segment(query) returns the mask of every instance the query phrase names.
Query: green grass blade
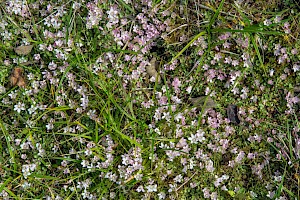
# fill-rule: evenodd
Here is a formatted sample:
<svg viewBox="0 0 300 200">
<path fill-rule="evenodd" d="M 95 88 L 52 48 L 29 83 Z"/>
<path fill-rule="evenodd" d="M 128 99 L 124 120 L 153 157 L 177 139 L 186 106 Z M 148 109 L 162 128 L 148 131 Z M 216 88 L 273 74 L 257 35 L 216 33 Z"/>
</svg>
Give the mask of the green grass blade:
<svg viewBox="0 0 300 200">
<path fill-rule="evenodd" d="M 275 197 L 276 198 L 280 197 L 281 193 L 282 193 L 283 185 L 285 177 L 287 171 L 286 167 L 287 169 L 287 162 L 286 164 L 283 176 L 282 177 L 281 183 L 280 183 L 276 192 Z"/>
<path fill-rule="evenodd" d="M 135 11 L 127 4 L 122 0 L 118 0 L 116 1 L 120 2 L 120 5 L 121 3 L 123 7 L 124 7 L 132 13 L 135 13 Z"/>
<path fill-rule="evenodd" d="M 260 64 L 266 74 L 266 69 L 263 62 L 261 55 L 255 40 L 252 34 L 249 34 L 250 38 L 255 50 L 256 54 L 258 57 Z"/>
<path fill-rule="evenodd" d="M 9 189 L 5 187 L 4 186 L 4 190 L 11 196 L 9 197 L 12 197 L 16 199 L 21 199 L 19 198 Z"/>
<path fill-rule="evenodd" d="M 195 41 L 201 36 L 207 33 L 204 31 L 201 32 L 194 37 L 180 52 L 174 56 L 170 62 L 168 63 L 170 64 L 175 60 L 181 55 L 182 55 L 183 52 L 188 49 L 191 45 Z"/>
<path fill-rule="evenodd" d="M 9 178 L 8 178 L 5 182 L 0 185 L 0 194 L 2 192 L 5 187 L 12 179 L 11 177 Z"/>
<path fill-rule="evenodd" d="M 207 29 L 208 33 L 210 33 L 211 28 L 219 14 L 223 7 L 223 5 L 225 1 L 226 0 L 222 0 L 217 10 L 213 16 L 210 21 Z"/>
<path fill-rule="evenodd" d="M 12 160 L 13 164 L 14 171 L 17 171 L 17 165 L 15 159 L 15 155 L 13 151 L 13 147 L 11 146 L 10 142 L 12 139 L 11 140 L 10 136 L 7 131 L 1 119 L 0 122 L 0 127 L 3 133 L 6 140 L 7 145 L 10 156 Z"/>
</svg>

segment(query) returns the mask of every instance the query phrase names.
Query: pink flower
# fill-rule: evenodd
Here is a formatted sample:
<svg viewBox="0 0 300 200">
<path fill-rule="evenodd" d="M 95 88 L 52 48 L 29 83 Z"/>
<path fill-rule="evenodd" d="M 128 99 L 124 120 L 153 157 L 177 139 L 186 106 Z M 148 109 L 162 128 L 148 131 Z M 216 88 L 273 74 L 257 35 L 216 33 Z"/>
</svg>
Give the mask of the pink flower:
<svg viewBox="0 0 300 200">
<path fill-rule="evenodd" d="M 159 105 L 166 105 L 168 101 L 168 98 L 166 96 L 162 96 L 158 101 Z"/>
<path fill-rule="evenodd" d="M 239 61 L 238 60 L 234 60 L 230 63 L 234 66 L 235 66 L 239 65 Z"/>
<path fill-rule="evenodd" d="M 268 80 L 268 84 L 273 85 L 273 80 Z"/>
<path fill-rule="evenodd" d="M 215 53 L 214 60 L 219 61 L 223 56 L 222 57 L 221 53 L 217 53 L 216 55 Z"/>
<path fill-rule="evenodd" d="M 176 89 L 180 87 L 181 85 L 181 81 L 177 78 L 179 77 L 175 77 L 172 83 L 172 86 Z"/>
<path fill-rule="evenodd" d="M 231 57 L 229 56 L 230 57 L 226 57 L 224 63 L 230 64 L 232 61 Z"/>
<path fill-rule="evenodd" d="M 227 32 L 227 33 L 220 35 L 219 38 L 221 40 L 225 40 L 229 38 L 230 36 L 231 38 L 231 33 Z"/>
<path fill-rule="evenodd" d="M 224 48 L 227 49 L 225 48 L 230 48 L 230 47 L 232 44 L 226 41 L 223 45 Z"/>
<path fill-rule="evenodd" d="M 280 16 L 276 16 L 273 21 L 275 22 L 273 23 L 279 23 L 281 21 L 281 17 Z"/>
<path fill-rule="evenodd" d="M 292 49 L 291 52 L 294 56 L 295 55 L 298 53 L 298 50 L 296 49 Z"/>
</svg>

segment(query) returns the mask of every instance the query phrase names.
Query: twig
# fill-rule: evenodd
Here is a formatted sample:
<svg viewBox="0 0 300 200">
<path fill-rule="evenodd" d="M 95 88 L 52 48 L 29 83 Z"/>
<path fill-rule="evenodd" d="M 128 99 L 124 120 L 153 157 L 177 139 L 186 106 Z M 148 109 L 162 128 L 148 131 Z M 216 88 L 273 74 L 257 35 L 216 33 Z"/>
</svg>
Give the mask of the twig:
<svg viewBox="0 0 300 200">
<path fill-rule="evenodd" d="M 180 189 L 188 182 L 198 173 L 196 171 L 190 178 L 181 185 L 175 190 L 176 192 Z"/>
</svg>

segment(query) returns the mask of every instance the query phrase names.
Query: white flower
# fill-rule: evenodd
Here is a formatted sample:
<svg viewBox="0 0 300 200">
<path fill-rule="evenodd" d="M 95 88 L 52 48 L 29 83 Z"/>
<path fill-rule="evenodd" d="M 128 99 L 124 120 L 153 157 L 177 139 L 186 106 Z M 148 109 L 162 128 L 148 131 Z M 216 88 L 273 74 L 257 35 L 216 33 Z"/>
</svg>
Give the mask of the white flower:
<svg viewBox="0 0 300 200">
<path fill-rule="evenodd" d="M 197 138 L 197 139 L 199 142 L 203 142 L 205 139 L 204 134 L 206 133 L 200 129 L 199 129 L 196 134 Z"/>
<path fill-rule="evenodd" d="M 52 130 L 54 127 L 53 122 L 52 124 L 51 122 L 46 125 L 47 130 Z"/>
<path fill-rule="evenodd" d="M 180 175 L 177 175 L 174 179 L 173 178 L 174 182 L 178 182 L 178 183 L 182 182 L 183 177 L 182 177 L 181 173 Z"/>
<path fill-rule="evenodd" d="M 294 64 L 293 67 L 293 71 L 296 72 L 300 70 L 300 65 Z"/>
<path fill-rule="evenodd" d="M 210 190 L 207 188 L 205 188 L 201 191 L 203 192 L 204 198 L 210 198 L 211 194 L 210 196 Z"/>
<path fill-rule="evenodd" d="M 192 144 L 197 144 L 197 140 L 196 135 L 192 134 L 190 135 L 192 136 L 187 139 L 190 140 Z"/>
<path fill-rule="evenodd" d="M 89 156 L 92 155 L 92 151 L 90 149 L 86 149 L 85 151 L 85 155 Z"/>
<path fill-rule="evenodd" d="M 183 118 L 184 117 L 182 113 L 180 113 L 176 115 L 174 119 L 176 120 L 174 121 L 178 121 L 177 122 Z"/>
<path fill-rule="evenodd" d="M 28 183 L 26 180 L 22 185 L 23 188 L 26 189 L 30 188 L 31 184 L 32 183 Z"/>
<path fill-rule="evenodd" d="M 273 199 L 274 195 L 275 197 L 275 192 L 273 191 L 268 191 L 268 193 L 269 194 L 265 195 L 271 199 Z"/>
<path fill-rule="evenodd" d="M 163 192 L 161 192 L 158 194 L 159 200 L 165 199 L 166 198 L 166 194 Z"/>
<path fill-rule="evenodd" d="M 18 112 L 19 113 L 23 110 L 25 110 L 25 104 L 20 102 L 17 103 L 19 104 L 14 105 L 14 110 Z"/>
<path fill-rule="evenodd" d="M 252 198 L 256 198 L 257 196 L 257 194 L 255 192 L 251 191 L 250 190 L 250 195 Z"/>
<path fill-rule="evenodd" d="M 265 26 L 268 26 L 273 23 L 271 21 L 270 19 L 265 19 L 267 20 L 263 20 L 265 21 L 263 22 Z"/>
<path fill-rule="evenodd" d="M 147 192 L 150 192 L 148 193 L 153 192 L 157 192 L 157 184 L 153 184 L 155 185 L 150 185 L 146 186 Z"/>
<path fill-rule="evenodd" d="M 273 68 L 272 70 L 271 68 L 270 73 L 271 78 L 273 76 L 275 71 L 274 70 Z"/>
<path fill-rule="evenodd" d="M 204 136 L 205 132 L 203 132 L 200 128 L 195 135 L 193 134 L 190 135 L 192 136 L 187 139 L 190 140 L 192 144 L 197 144 L 199 142 L 203 142 L 206 138 Z"/>
<path fill-rule="evenodd" d="M 180 99 L 176 96 L 172 96 L 171 99 L 174 103 L 179 104 L 181 103 L 181 99 Z"/>
<path fill-rule="evenodd" d="M 89 164 L 90 163 L 86 160 L 82 160 L 81 164 L 83 168 L 84 167 L 87 167 Z"/>
<path fill-rule="evenodd" d="M 206 167 L 205 165 L 207 171 L 209 172 L 213 172 L 215 169 L 213 166 L 213 161 L 212 160 L 208 160 L 206 163 Z"/>
<path fill-rule="evenodd" d="M 6 92 L 6 88 L 4 86 L 0 85 L 0 94 L 2 94 Z"/>
<path fill-rule="evenodd" d="M 186 88 L 187 93 L 190 94 L 192 90 L 192 86 L 190 86 Z"/>
<path fill-rule="evenodd" d="M 155 132 L 159 135 L 161 135 L 161 133 L 159 129 L 157 128 L 155 128 L 154 131 Z"/>
<path fill-rule="evenodd" d="M 9 94 L 8 95 L 12 100 L 16 99 L 17 95 L 17 93 L 13 91 Z"/>
<path fill-rule="evenodd" d="M 141 185 L 135 190 L 138 192 L 144 192 L 145 191 L 142 185 Z"/>
</svg>

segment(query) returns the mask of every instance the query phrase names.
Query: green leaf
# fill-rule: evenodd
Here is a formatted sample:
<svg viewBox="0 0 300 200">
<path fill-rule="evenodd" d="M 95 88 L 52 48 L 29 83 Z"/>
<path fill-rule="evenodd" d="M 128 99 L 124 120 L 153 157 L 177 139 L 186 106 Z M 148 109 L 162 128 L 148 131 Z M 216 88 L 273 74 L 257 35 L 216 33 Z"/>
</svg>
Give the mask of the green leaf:
<svg viewBox="0 0 300 200">
<path fill-rule="evenodd" d="M 231 197 L 235 197 L 235 192 L 231 190 L 228 191 L 228 192 Z"/>
</svg>

